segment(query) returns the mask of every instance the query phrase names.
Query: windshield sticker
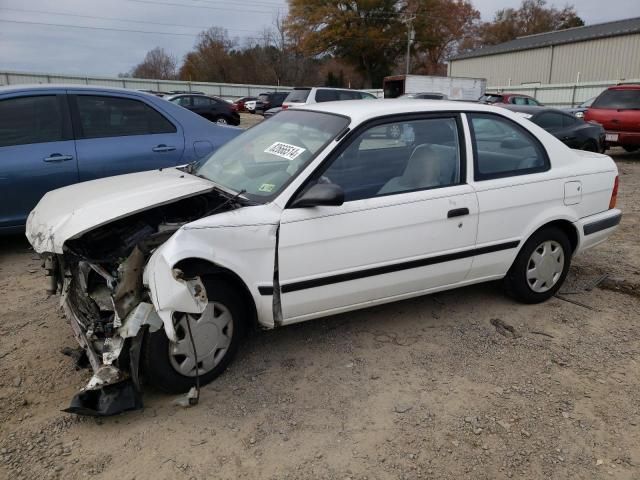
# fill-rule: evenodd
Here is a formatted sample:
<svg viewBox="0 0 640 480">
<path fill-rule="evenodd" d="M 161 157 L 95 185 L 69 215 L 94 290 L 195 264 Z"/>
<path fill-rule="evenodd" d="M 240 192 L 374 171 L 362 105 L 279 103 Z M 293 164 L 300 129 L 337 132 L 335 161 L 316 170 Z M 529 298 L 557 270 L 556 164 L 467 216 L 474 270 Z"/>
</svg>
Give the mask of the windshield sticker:
<svg viewBox="0 0 640 480">
<path fill-rule="evenodd" d="M 294 160 L 303 153 L 307 149 L 293 145 L 280 142 L 276 142 L 263 151 L 286 159 L 290 161 Z"/>
<path fill-rule="evenodd" d="M 276 185 L 272 184 L 264 183 L 266 184 L 262 184 L 258 189 L 258 191 L 263 192 L 269 193 L 273 191 Z"/>
</svg>

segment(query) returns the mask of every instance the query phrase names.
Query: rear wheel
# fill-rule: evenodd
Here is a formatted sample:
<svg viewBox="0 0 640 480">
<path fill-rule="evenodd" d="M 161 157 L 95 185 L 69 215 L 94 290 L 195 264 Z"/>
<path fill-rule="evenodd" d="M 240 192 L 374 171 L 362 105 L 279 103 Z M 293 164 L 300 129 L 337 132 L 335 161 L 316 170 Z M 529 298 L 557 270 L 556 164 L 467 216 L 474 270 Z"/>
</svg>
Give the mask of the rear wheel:
<svg viewBox="0 0 640 480">
<path fill-rule="evenodd" d="M 211 382 L 224 371 L 236 353 L 240 341 L 246 331 L 247 313 L 240 294 L 225 284 L 205 277 L 204 281 L 209 302 L 205 310 L 201 315 L 184 314 L 176 315 L 174 322 L 177 338 L 177 342 L 170 342 L 163 329 L 148 335 L 143 349 L 142 370 L 145 382 L 162 391 L 169 393 L 184 393 L 196 384 L 196 372 L 199 376 L 201 385 Z M 195 345 L 195 352 L 189 334 L 189 325 Z"/>
<path fill-rule="evenodd" d="M 523 246 L 505 279 L 507 290 L 513 297 L 524 303 L 537 303 L 545 301 L 554 295 L 560 288 L 565 279 L 569 269 L 572 252 L 571 245 L 565 233 L 556 227 L 545 227 L 534 234 Z"/>
<path fill-rule="evenodd" d="M 224 117 L 218 116 L 220 117 L 216 117 L 212 120 L 216 123 L 222 125 L 227 125 L 229 124 L 228 120 Z"/>
<path fill-rule="evenodd" d="M 639 148 L 640 150 L 640 146 L 623 146 L 623 149 L 628 152 L 631 153 L 637 151 Z"/>
</svg>

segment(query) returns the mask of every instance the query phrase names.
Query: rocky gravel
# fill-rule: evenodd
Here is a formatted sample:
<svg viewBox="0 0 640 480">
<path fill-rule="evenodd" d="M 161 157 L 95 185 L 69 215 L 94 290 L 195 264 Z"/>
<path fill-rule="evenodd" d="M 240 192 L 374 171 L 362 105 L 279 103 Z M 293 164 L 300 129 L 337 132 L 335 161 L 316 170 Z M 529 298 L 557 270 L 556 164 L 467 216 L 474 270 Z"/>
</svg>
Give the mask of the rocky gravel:
<svg viewBox="0 0 640 480">
<path fill-rule="evenodd" d="M 47 297 L 39 261 L 22 238 L 0 238 L 0 478 L 23 479 L 269 479 L 640 479 L 640 191 L 640 155 L 614 152 L 621 173 L 620 204 L 625 214 L 620 229 L 610 241 L 574 259 L 571 273 L 559 297 L 541 305 L 519 305 L 503 295 L 499 284 L 479 285 L 251 335 L 228 371 L 202 391 L 199 405 L 189 408 L 176 406 L 174 397 L 147 391 L 143 410 L 103 419 L 80 417 L 60 412 L 91 374 L 74 368 L 74 360 L 60 352 L 75 343 L 54 299 Z"/>
</svg>

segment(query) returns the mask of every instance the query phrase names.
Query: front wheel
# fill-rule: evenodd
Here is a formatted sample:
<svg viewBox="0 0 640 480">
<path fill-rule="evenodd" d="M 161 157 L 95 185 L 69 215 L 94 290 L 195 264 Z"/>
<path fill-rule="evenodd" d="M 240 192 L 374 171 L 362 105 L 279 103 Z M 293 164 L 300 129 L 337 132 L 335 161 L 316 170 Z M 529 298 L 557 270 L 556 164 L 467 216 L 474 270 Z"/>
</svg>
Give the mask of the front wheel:
<svg viewBox="0 0 640 480">
<path fill-rule="evenodd" d="M 571 246 L 566 234 L 561 230 L 555 227 L 545 227 L 534 234 L 523 246 L 505 279 L 505 285 L 509 293 L 519 301 L 530 304 L 543 302 L 557 293 L 565 279 L 569 269 L 572 252 Z"/>
<path fill-rule="evenodd" d="M 246 308 L 238 292 L 223 283 L 211 279 L 203 278 L 208 298 L 208 305 L 201 315 L 177 314 L 174 322 L 177 338 L 177 342 L 170 342 L 163 329 L 147 335 L 143 350 L 141 367 L 145 382 L 162 391 L 169 393 L 181 393 L 187 391 L 196 384 L 196 372 L 199 376 L 201 385 L 211 382 L 225 370 L 236 353 L 239 343 L 245 332 L 247 315 Z M 195 345 L 195 352 L 189 334 L 189 325 Z"/>
</svg>

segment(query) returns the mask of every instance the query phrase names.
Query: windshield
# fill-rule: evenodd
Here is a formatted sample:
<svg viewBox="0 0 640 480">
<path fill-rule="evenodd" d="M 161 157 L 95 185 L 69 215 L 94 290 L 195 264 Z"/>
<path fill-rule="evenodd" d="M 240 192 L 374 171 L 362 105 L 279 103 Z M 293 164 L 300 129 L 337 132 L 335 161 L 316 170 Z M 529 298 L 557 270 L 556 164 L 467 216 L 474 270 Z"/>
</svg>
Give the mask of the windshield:
<svg viewBox="0 0 640 480">
<path fill-rule="evenodd" d="M 598 96 L 592 105 L 593 108 L 614 109 L 640 109 L 640 89 L 627 89 L 629 90 L 622 89 L 620 90 L 614 89 L 604 91 L 600 96 Z"/>
<path fill-rule="evenodd" d="M 487 94 L 489 95 L 484 95 L 478 100 L 481 102 L 491 103 L 495 103 L 501 101 L 503 97 L 500 95 L 491 95 Z"/>
<path fill-rule="evenodd" d="M 304 103 L 306 102 L 310 92 L 310 89 L 295 89 L 289 93 L 284 102 L 293 103 Z"/>
<path fill-rule="evenodd" d="M 294 178 L 302 171 L 315 156 L 349 124 L 348 118 L 332 114 L 294 110 L 285 110 L 241 134 L 217 150 L 201 165 L 195 173 L 227 189 L 237 192 L 244 191 L 246 196 L 252 200 L 263 203 L 275 197 Z"/>
</svg>

